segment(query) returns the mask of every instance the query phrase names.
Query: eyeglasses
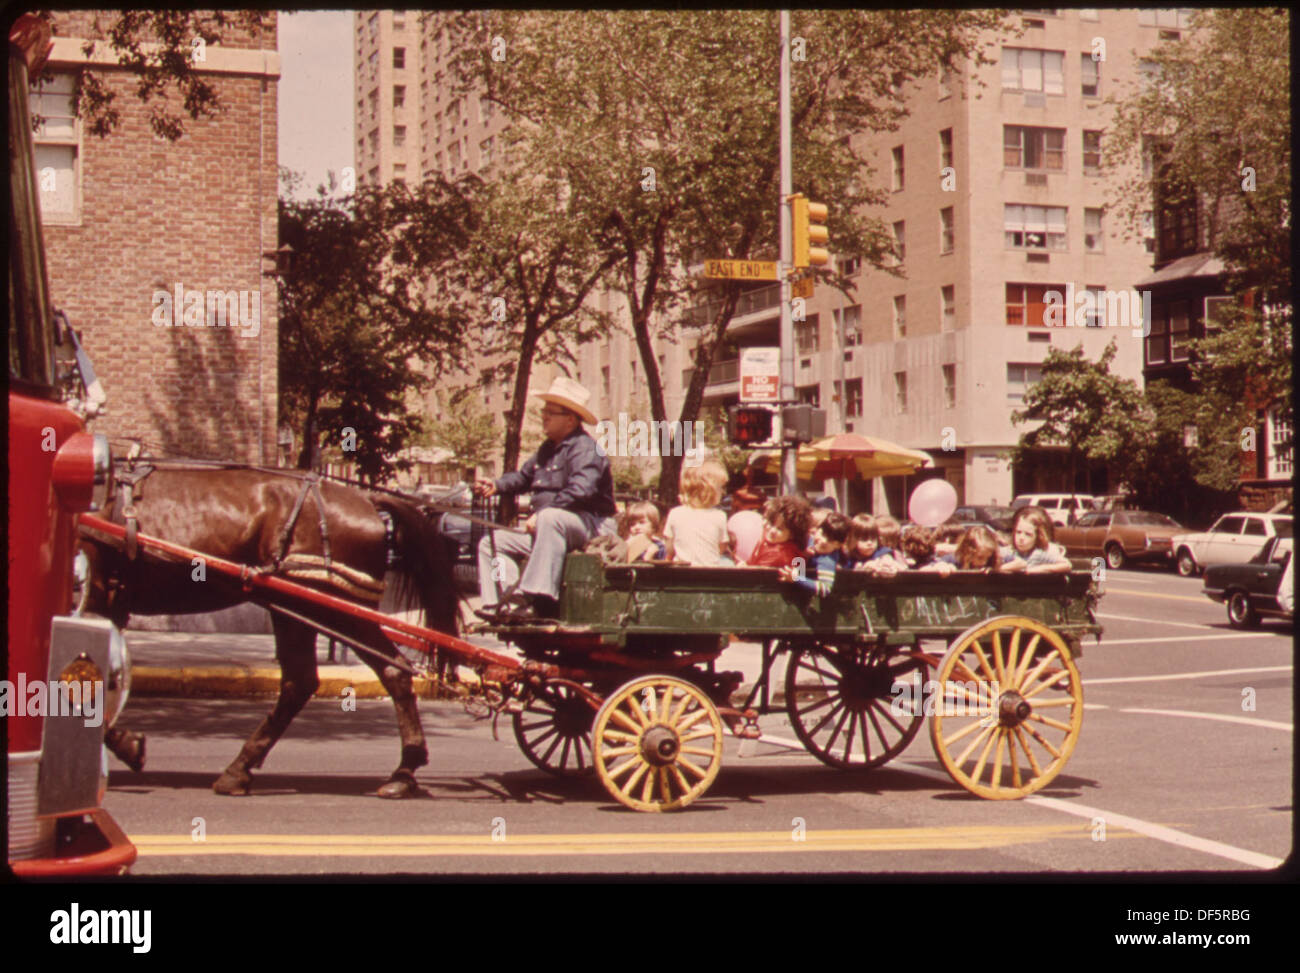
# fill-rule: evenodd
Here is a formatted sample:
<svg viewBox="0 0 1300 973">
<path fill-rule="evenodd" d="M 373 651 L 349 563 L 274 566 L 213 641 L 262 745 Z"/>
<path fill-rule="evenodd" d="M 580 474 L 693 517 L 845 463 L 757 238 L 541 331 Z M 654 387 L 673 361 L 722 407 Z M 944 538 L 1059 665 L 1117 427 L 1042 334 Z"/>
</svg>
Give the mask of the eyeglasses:
<svg viewBox="0 0 1300 973">
<path fill-rule="evenodd" d="M 543 409 L 541 413 L 544 416 L 561 417 L 568 414 L 567 410 L 559 409 Z"/>
</svg>

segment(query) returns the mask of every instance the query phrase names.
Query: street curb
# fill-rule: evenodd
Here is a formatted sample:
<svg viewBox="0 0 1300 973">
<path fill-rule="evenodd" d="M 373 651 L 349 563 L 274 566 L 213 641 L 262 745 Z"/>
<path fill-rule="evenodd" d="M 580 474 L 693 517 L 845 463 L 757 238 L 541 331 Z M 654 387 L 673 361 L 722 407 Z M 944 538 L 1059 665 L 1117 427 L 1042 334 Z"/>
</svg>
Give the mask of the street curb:
<svg viewBox="0 0 1300 973">
<path fill-rule="evenodd" d="M 167 667 L 137 666 L 132 667 L 131 695 L 143 697 L 177 697 L 244 698 L 252 696 L 277 696 L 280 690 L 280 670 L 274 667 L 226 666 Z M 320 684 L 314 696 L 325 698 L 343 698 L 347 689 L 352 689 L 351 698 L 364 699 L 387 698 L 388 691 L 370 670 L 358 667 L 327 665 L 318 668 Z M 417 698 L 438 699 L 438 682 L 417 676 L 412 682 Z"/>
</svg>

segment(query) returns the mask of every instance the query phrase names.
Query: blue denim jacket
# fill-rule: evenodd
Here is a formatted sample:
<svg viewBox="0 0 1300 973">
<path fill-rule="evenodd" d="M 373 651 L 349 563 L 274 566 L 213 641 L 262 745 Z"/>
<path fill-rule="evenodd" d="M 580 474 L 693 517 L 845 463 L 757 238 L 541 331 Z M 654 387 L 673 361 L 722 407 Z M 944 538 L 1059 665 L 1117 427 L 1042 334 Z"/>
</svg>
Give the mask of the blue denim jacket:
<svg viewBox="0 0 1300 973">
<path fill-rule="evenodd" d="M 495 481 L 498 492 L 504 494 L 531 493 L 534 513 L 552 506 L 571 511 L 593 524 L 616 513 L 611 467 L 608 458 L 600 453 L 595 440 L 580 427 L 558 444 L 546 439 L 534 457 L 525 462 L 518 472 L 506 473 Z"/>
</svg>

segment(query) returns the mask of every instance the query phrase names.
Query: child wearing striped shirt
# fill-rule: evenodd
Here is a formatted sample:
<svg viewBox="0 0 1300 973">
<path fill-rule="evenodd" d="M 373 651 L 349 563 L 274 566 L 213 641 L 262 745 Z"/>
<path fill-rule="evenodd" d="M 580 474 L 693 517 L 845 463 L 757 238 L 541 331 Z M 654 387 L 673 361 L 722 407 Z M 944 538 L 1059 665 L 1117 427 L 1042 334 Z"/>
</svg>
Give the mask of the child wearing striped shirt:
<svg viewBox="0 0 1300 973">
<path fill-rule="evenodd" d="M 806 572 L 795 566 L 788 565 L 780 569 L 781 580 L 795 583 L 820 596 L 829 594 L 834 584 L 836 573 L 843 560 L 842 547 L 848 535 L 850 523 L 848 519 L 837 512 L 831 512 L 809 535 L 812 556 Z"/>
</svg>

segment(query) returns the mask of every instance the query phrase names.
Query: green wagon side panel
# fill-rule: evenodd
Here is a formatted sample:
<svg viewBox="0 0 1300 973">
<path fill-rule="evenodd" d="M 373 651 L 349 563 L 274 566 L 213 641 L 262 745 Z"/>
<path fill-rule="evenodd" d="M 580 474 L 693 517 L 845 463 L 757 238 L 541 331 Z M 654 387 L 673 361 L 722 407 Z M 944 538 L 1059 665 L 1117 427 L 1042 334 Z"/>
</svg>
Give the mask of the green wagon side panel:
<svg viewBox="0 0 1300 973">
<path fill-rule="evenodd" d="M 1075 637 L 1100 632 L 1088 610 L 1091 575 L 1083 571 L 1064 575 L 1001 575 L 955 574 L 945 579 L 933 572 L 904 572 L 891 579 L 842 571 L 831 594 L 821 599 L 779 579 L 775 568 L 708 568 L 671 565 L 604 566 L 596 556 L 570 553 L 566 563 L 561 609 L 563 624 L 614 635 L 620 642 L 625 634 L 672 636 L 716 632 L 751 638 L 799 638 L 842 639 L 873 633 L 901 643 L 919 637 L 950 637 L 979 622 L 1000 615 L 1023 615 Z"/>
</svg>

